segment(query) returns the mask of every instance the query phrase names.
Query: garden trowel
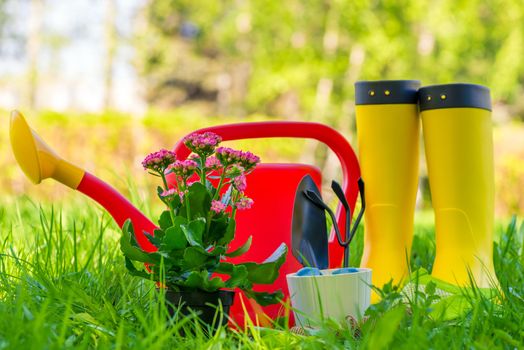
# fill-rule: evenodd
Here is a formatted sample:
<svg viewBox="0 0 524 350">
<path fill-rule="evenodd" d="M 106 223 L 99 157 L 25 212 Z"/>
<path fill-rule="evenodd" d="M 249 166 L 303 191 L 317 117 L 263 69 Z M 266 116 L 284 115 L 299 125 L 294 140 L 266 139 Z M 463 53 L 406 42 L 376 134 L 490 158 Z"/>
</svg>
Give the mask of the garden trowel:
<svg viewBox="0 0 524 350">
<path fill-rule="evenodd" d="M 329 264 L 328 257 L 328 235 L 326 225 L 326 218 L 324 210 L 320 208 L 308 199 L 305 194 L 308 190 L 320 196 L 320 191 L 311 177 L 307 175 L 302 178 L 299 184 L 296 191 L 293 210 L 292 225 L 292 252 L 296 259 L 304 266 L 309 266 L 321 269 L 327 269 Z"/>
</svg>

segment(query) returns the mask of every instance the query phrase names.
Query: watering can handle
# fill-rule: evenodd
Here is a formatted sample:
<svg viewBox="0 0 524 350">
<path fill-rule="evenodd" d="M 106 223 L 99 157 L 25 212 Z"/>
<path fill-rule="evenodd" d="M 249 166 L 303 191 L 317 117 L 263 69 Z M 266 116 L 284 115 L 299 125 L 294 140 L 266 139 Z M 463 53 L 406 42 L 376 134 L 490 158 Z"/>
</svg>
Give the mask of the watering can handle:
<svg viewBox="0 0 524 350">
<path fill-rule="evenodd" d="M 334 129 L 326 125 L 312 122 L 273 121 L 275 122 L 256 122 L 228 124 L 204 128 L 194 131 L 193 133 L 213 132 L 221 136 L 223 141 L 258 138 L 273 138 L 280 137 L 303 138 L 315 139 L 327 145 L 336 155 L 340 161 L 343 175 L 343 179 L 342 188 L 346 197 L 351 204 L 355 202 L 359 191 L 358 182 L 360 178 L 360 170 L 357 158 L 351 146 L 344 136 Z M 183 138 L 174 146 L 174 151 L 179 159 L 185 159 L 191 153 L 183 143 Z M 336 214 L 338 225 L 341 231 L 344 232 L 345 224 L 344 210 L 339 203 Z M 330 267 L 338 267 L 341 261 L 337 257 L 330 257 Z M 330 244 L 336 240 L 334 231 L 332 231 L 329 238 Z"/>
</svg>

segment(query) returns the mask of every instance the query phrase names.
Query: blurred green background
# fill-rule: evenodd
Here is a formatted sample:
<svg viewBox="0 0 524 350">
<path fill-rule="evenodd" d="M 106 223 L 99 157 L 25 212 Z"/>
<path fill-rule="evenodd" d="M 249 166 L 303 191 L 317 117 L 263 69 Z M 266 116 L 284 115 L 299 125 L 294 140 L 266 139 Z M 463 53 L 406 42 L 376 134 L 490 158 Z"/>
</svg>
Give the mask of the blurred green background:
<svg viewBox="0 0 524 350">
<path fill-rule="evenodd" d="M 454 82 L 470 82 L 486 85 L 492 89 L 497 193 L 497 215 L 502 218 L 524 212 L 524 4 L 521 0 L 362 0 L 283 1 L 255 0 L 216 1 L 192 0 L 0 0 L 0 194 L 4 197 L 28 195 L 40 201 L 70 201 L 75 197 L 60 185 L 50 182 L 38 187 L 29 183 L 15 164 L 8 142 L 8 111 L 15 108 L 25 113 L 33 127 L 63 156 L 102 177 L 126 194 L 133 185 L 144 200 L 154 185 L 139 166 L 144 155 L 161 147 L 170 147 L 183 135 L 199 127 L 229 122 L 279 119 L 317 121 L 333 125 L 355 145 L 354 98 L 354 81 L 368 79 L 421 79 L 424 85 Z M 337 159 L 317 143 L 294 140 L 262 140 L 237 144 L 259 153 L 264 161 L 297 161 L 314 163 L 321 167 L 327 180 L 338 177 Z M 418 208 L 430 208 L 425 162 L 421 158 L 421 175 Z"/>
</svg>

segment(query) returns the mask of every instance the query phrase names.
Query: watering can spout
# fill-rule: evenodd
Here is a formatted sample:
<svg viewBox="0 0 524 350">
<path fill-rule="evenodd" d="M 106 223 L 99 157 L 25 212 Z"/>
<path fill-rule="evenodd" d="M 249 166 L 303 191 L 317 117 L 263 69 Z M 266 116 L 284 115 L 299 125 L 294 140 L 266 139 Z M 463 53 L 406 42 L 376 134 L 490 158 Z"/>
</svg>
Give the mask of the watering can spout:
<svg viewBox="0 0 524 350">
<path fill-rule="evenodd" d="M 38 184 L 43 180 L 47 178 L 52 178 L 66 185 L 71 188 L 76 189 L 80 183 L 84 175 L 84 171 L 71 163 L 64 160 L 53 151 L 41 138 L 35 131 L 30 128 L 22 114 L 15 110 L 11 112 L 10 125 L 10 139 L 12 148 L 16 159 L 22 170 L 33 183 Z"/>
<path fill-rule="evenodd" d="M 10 125 L 10 140 L 14 155 L 21 169 L 32 182 L 36 184 L 47 178 L 51 178 L 71 188 L 79 191 L 92 198 L 108 211 L 121 228 L 127 219 L 131 220 L 133 225 L 137 242 L 145 251 L 152 251 L 156 250 L 143 233 L 145 232 L 152 235 L 157 227 L 124 197 L 108 184 L 82 169 L 63 159 L 52 150 L 34 130 L 32 130 L 21 113 L 15 110 L 11 112 Z"/>
</svg>

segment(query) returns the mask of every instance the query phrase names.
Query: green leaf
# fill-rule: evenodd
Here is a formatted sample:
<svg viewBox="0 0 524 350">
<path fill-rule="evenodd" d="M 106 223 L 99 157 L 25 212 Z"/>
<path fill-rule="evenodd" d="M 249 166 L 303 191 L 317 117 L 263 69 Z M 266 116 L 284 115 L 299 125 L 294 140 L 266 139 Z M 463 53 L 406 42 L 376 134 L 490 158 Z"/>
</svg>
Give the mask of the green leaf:
<svg viewBox="0 0 524 350">
<path fill-rule="evenodd" d="M 171 204 L 171 206 L 175 212 L 175 216 L 178 211 L 177 209 L 180 207 L 181 201 L 179 196 L 178 195 L 169 197 L 169 200 L 161 195 L 164 191 L 164 188 L 160 186 L 157 187 L 157 192 L 159 199 L 167 205 Z"/>
<path fill-rule="evenodd" d="M 154 236 L 146 232 L 144 232 L 144 234 L 150 243 L 154 245 L 154 246 L 158 248 L 160 245 L 162 240 L 156 235 Z M 155 232 L 159 232 L 161 230 L 155 230 Z"/>
<path fill-rule="evenodd" d="M 212 255 L 208 254 L 203 248 L 197 246 L 193 247 L 189 247 L 184 250 L 183 258 L 185 262 L 185 269 L 193 269 L 201 266 L 205 264 L 206 262 Z"/>
<path fill-rule="evenodd" d="M 200 271 L 192 271 L 184 282 L 178 284 L 187 288 L 199 289 L 204 290 L 209 292 L 213 292 L 225 286 L 224 282 L 220 278 L 216 277 L 209 280 L 209 273 L 205 270 Z"/>
<path fill-rule="evenodd" d="M 283 242 L 275 251 L 271 256 L 266 259 L 263 263 L 259 264 L 252 262 L 243 263 L 237 265 L 241 265 L 246 266 L 248 272 L 248 280 L 255 284 L 270 284 L 275 281 L 279 274 L 279 270 L 282 265 L 285 261 L 287 253 L 287 246 Z"/>
<path fill-rule="evenodd" d="M 184 251 L 183 260 L 184 258 L 184 269 L 194 269 L 197 267 L 202 267 L 211 268 L 215 269 L 219 262 L 220 256 L 224 254 L 225 250 L 225 247 L 219 246 L 215 247 L 212 251 L 207 251 L 201 247 L 197 246 L 193 246 L 191 247 L 187 247 Z"/>
<path fill-rule="evenodd" d="M 206 187 L 199 182 L 195 182 L 189 187 L 188 194 L 185 195 L 189 202 L 190 214 L 191 219 L 202 217 L 206 217 L 206 216 L 210 209 L 211 203 L 211 197 Z M 185 200 L 180 208 L 181 213 L 186 213 L 186 205 Z"/>
<path fill-rule="evenodd" d="M 401 305 L 393 308 L 384 313 L 377 321 L 374 330 L 370 334 L 370 336 L 366 345 L 368 345 L 363 348 L 376 349 L 388 349 L 399 327 L 401 322 L 404 317 L 406 312 L 405 307 L 401 303 Z"/>
<path fill-rule="evenodd" d="M 158 222 L 161 229 L 165 231 L 166 230 L 173 225 L 170 212 L 167 210 L 165 211 L 163 211 L 162 214 L 161 214 Z"/>
<path fill-rule="evenodd" d="M 229 272 L 230 278 L 225 282 L 225 286 L 228 288 L 233 288 L 241 286 L 244 286 L 246 281 L 247 281 L 248 272 L 246 267 L 244 266 L 234 266 L 233 264 L 234 267 L 231 272 L 230 274 Z"/>
<path fill-rule="evenodd" d="M 221 278 L 217 277 L 215 277 L 209 280 L 210 279 L 208 279 L 205 284 L 205 290 L 210 292 L 215 291 L 221 288 L 223 288 L 225 287 L 225 283 L 224 282 Z"/>
<path fill-rule="evenodd" d="M 164 202 L 165 202 L 163 197 L 160 195 L 164 192 L 164 188 L 160 186 L 157 186 L 157 194 L 161 201 L 162 200 Z"/>
<path fill-rule="evenodd" d="M 187 221 L 184 217 L 179 216 L 175 217 L 175 221 L 174 225 L 166 230 L 164 240 L 163 238 L 162 250 L 169 251 L 175 249 L 180 250 L 178 249 L 183 249 L 188 245 L 188 241 L 184 232 L 183 231 L 181 226 L 187 223 Z"/>
<path fill-rule="evenodd" d="M 208 278 L 208 272 L 206 271 L 191 271 L 186 280 L 181 284 L 184 286 L 190 288 L 200 289 L 204 289 L 205 282 Z"/>
<path fill-rule="evenodd" d="M 221 274 L 225 274 L 232 275 L 235 268 L 237 266 L 233 264 L 228 262 L 224 262 L 222 261 L 217 267 L 215 271 L 216 272 Z"/>
<path fill-rule="evenodd" d="M 143 270 L 138 270 L 134 265 L 130 259 L 126 257 L 124 257 L 125 259 L 125 265 L 129 273 L 134 276 L 140 277 L 146 279 L 151 279 L 152 275 Z"/>
<path fill-rule="evenodd" d="M 172 196 L 170 201 L 168 201 L 171 205 L 172 209 L 173 208 L 175 215 L 178 215 L 180 206 L 181 206 L 181 201 L 180 196 L 176 195 L 178 196 Z"/>
<path fill-rule="evenodd" d="M 228 244 L 234 239 L 236 227 L 236 223 L 234 219 L 230 218 L 223 237 L 216 242 L 220 245 L 226 245 Z"/>
<path fill-rule="evenodd" d="M 436 283 L 432 281 L 431 281 L 426 285 L 425 290 L 425 294 L 429 296 L 434 295 L 436 291 Z"/>
<path fill-rule="evenodd" d="M 161 229 L 155 229 L 154 232 L 154 237 L 158 238 L 159 239 L 163 239 L 164 235 L 165 237 L 165 232 Z"/>
<path fill-rule="evenodd" d="M 284 296 L 281 290 L 272 293 L 268 292 L 258 292 L 250 290 L 244 290 L 245 294 L 249 297 L 253 299 L 259 304 L 262 306 L 265 306 L 278 303 L 282 300 L 283 300 Z"/>
<path fill-rule="evenodd" d="M 120 239 L 120 248 L 123 254 L 128 258 L 132 260 L 147 263 L 159 263 L 160 259 L 159 255 L 154 253 L 147 253 L 136 247 L 131 244 L 131 240 L 134 235 L 133 225 L 129 219 L 125 221 L 125 222 L 122 228 L 123 235 Z"/>
<path fill-rule="evenodd" d="M 207 249 L 206 252 L 211 256 L 222 256 L 224 255 L 226 251 L 226 247 L 217 245 L 212 248 L 214 249 Z"/>
<path fill-rule="evenodd" d="M 250 262 L 236 265 L 228 262 L 222 262 L 216 267 L 215 272 L 231 276 L 226 282 L 226 288 L 233 288 L 237 287 L 243 290 L 247 296 L 256 300 L 261 305 L 268 305 L 277 303 L 285 297 L 280 290 L 274 293 L 264 292 L 256 292 L 252 290 L 253 283 L 268 284 L 273 283 L 278 276 L 278 271 L 286 259 L 287 251 L 287 245 L 281 244 L 270 257 L 261 264 Z"/>
<path fill-rule="evenodd" d="M 180 226 L 185 235 L 187 240 L 191 246 L 198 246 L 202 247 L 203 243 L 202 239 L 205 228 L 206 222 L 204 218 L 198 218 L 192 221 L 188 224 L 184 224 Z"/>
<path fill-rule="evenodd" d="M 245 243 L 238 248 L 232 252 L 224 254 L 228 257 L 237 257 L 242 255 L 248 251 L 249 250 L 252 243 L 252 236 L 250 236 Z"/>
<path fill-rule="evenodd" d="M 223 213 L 212 218 L 209 226 L 209 230 L 207 236 L 203 239 L 205 244 L 211 244 L 218 241 L 223 238 L 227 229 L 228 225 L 229 218 L 230 217 Z"/>
</svg>

